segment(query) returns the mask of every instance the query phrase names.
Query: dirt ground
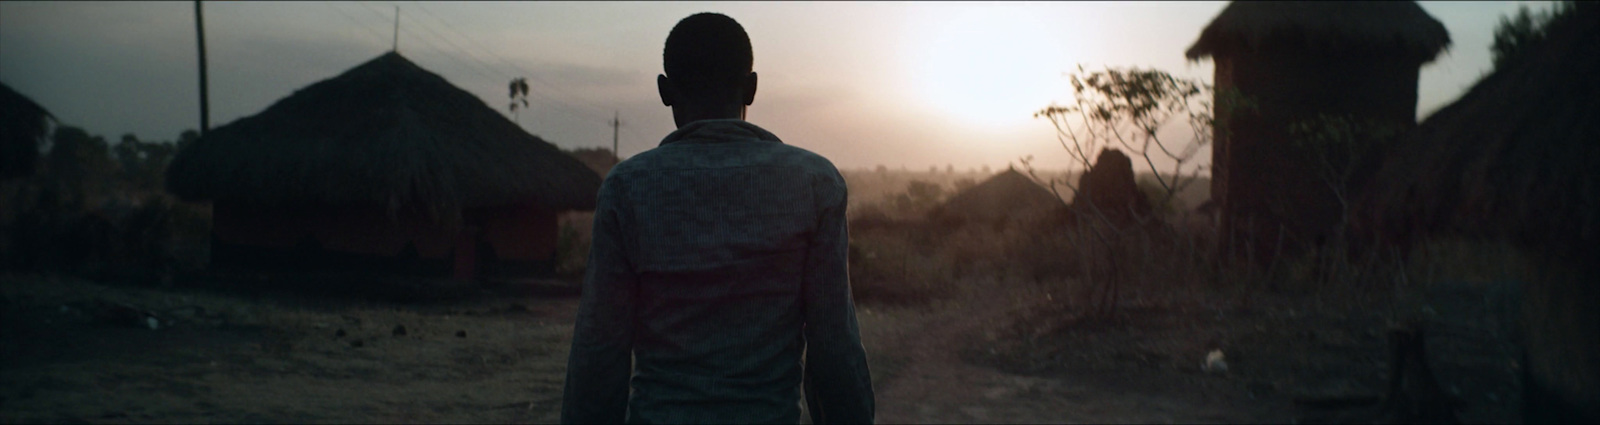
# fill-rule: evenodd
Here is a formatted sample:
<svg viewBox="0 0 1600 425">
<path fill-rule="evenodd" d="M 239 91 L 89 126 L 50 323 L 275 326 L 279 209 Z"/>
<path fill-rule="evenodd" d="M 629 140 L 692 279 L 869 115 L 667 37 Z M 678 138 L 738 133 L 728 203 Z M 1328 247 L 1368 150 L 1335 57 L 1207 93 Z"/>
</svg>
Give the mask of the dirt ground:
<svg viewBox="0 0 1600 425">
<path fill-rule="evenodd" d="M 536 290 L 482 292 L 446 301 L 400 302 L 294 295 L 282 291 L 222 289 L 192 285 L 163 289 L 96 283 L 70 278 L 0 275 L 0 423 L 256 422 L 493 422 L 546 423 L 558 420 L 561 387 L 576 297 Z M 1465 422 L 1516 422 L 1516 374 L 1498 311 L 1502 289 L 1470 285 L 1440 286 L 1411 297 L 1354 297 L 1338 302 L 1311 296 L 1249 296 L 1219 293 L 1132 297 L 1113 320 L 1060 320 L 1075 315 L 1073 307 L 1056 299 L 1061 285 L 970 279 L 968 294 L 911 306 L 861 305 L 858 311 L 877 389 L 879 423 L 1021 423 L 1316 422 L 1354 416 L 1296 407 L 1296 397 L 1382 395 L 1387 365 L 1384 330 L 1396 320 L 1420 319 L 1430 324 L 1429 355 L 1441 384 L 1458 400 L 1457 411 Z M 1222 349 L 1230 366 L 1226 373 L 1206 373 L 1200 366 L 1208 351 Z"/>
</svg>

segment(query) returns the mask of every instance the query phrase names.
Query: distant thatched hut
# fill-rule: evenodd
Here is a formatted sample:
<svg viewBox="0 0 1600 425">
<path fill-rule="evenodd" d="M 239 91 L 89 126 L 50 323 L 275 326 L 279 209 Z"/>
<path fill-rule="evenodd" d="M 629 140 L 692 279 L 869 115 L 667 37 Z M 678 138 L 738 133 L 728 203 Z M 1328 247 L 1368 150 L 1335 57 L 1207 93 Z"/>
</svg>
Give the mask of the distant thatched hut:
<svg viewBox="0 0 1600 425">
<path fill-rule="evenodd" d="M 1437 237 L 1465 237 L 1513 243 L 1547 262 L 1536 267 L 1541 276 L 1524 285 L 1523 314 L 1529 391 L 1526 403 L 1529 423 L 1568 421 L 1590 424 L 1600 420 L 1600 100 L 1600 6 L 1579 1 L 1565 18 L 1550 23 L 1545 41 L 1531 47 L 1521 59 L 1491 73 L 1455 102 L 1437 112 L 1401 140 L 1357 207 L 1361 226 L 1391 242 L 1411 243 Z"/>
<path fill-rule="evenodd" d="M 932 221 L 949 224 L 972 223 L 999 224 L 1011 219 L 1036 215 L 1058 209 L 1065 209 L 1063 202 L 1052 192 L 1029 177 L 1011 168 L 959 193 L 929 212 L 929 217 Z"/>
<path fill-rule="evenodd" d="M 1415 125 L 1419 66 L 1434 59 L 1450 42 L 1446 28 L 1413 2 L 1307 2 L 1232 2 L 1204 30 L 1186 55 L 1191 61 L 1211 57 L 1215 62 L 1215 87 L 1219 95 L 1235 91 L 1258 104 L 1254 111 L 1219 109 L 1213 156 L 1212 196 L 1221 204 L 1222 227 L 1230 233 L 1232 242 L 1253 244 L 1258 253 L 1271 254 L 1280 240 L 1290 246 L 1317 241 L 1337 222 L 1341 212 L 1331 187 L 1307 171 L 1315 169 L 1306 154 L 1289 142 L 1289 126 L 1324 114 L 1350 116 L 1408 128 Z"/>
<path fill-rule="evenodd" d="M 593 208 L 601 177 L 554 146 L 522 130 L 474 96 L 391 51 L 335 77 L 300 90 L 259 113 L 213 130 L 174 158 L 166 179 L 169 191 L 189 201 L 213 201 L 213 266 L 398 268 L 418 273 L 471 275 L 480 263 L 488 274 L 530 275 L 549 271 L 557 243 L 556 212 Z"/>
<path fill-rule="evenodd" d="M 48 121 L 54 117 L 32 100 L 16 92 L 4 84 L 0 84 L 0 180 L 22 177 L 32 174 L 37 162 L 40 145 L 48 130 Z"/>
</svg>

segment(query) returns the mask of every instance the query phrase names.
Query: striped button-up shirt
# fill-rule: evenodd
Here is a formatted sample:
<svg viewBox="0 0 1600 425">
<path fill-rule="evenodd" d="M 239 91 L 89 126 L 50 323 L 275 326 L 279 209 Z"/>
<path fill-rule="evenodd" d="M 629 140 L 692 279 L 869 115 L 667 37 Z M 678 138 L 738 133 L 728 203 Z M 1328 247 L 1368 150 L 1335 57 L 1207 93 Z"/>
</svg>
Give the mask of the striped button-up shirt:
<svg viewBox="0 0 1600 425">
<path fill-rule="evenodd" d="M 782 143 L 774 134 L 740 119 L 694 121 L 667 136 L 658 147 L 616 165 L 603 182 L 595 212 L 592 243 L 568 365 L 562 413 L 562 422 L 674 422 L 795 423 L 799 420 L 801 389 L 816 423 L 871 423 L 875 402 L 847 279 L 846 183 L 831 162 L 816 154 Z"/>
</svg>

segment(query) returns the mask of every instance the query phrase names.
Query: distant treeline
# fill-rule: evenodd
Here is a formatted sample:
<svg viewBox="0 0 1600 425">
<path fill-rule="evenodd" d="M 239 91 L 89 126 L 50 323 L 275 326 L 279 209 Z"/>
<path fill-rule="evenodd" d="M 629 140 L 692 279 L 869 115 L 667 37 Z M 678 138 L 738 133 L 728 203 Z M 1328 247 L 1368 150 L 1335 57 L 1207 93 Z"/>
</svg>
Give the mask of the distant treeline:
<svg viewBox="0 0 1600 425">
<path fill-rule="evenodd" d="M 6 182 L 0 189 L 6 207 L 0 214 L 0 259 L 0 266 L 10 270 L 42 272 L 70 272 L 102 277 L 128 277 L 146 280 L 165 278 L 178 268 L 204 265 L 210 217 L 203 206 L 178 203 L 164 192 L 165 170 L 177 153 L 199 139 L 195 130 L 183 131 L 176 140 L 145 141 L 130 133 L 114 143 L 77 127 L 62 125 L 52 132 L 43 150 L 40 165 L 32 175 Z"/>
</svg>

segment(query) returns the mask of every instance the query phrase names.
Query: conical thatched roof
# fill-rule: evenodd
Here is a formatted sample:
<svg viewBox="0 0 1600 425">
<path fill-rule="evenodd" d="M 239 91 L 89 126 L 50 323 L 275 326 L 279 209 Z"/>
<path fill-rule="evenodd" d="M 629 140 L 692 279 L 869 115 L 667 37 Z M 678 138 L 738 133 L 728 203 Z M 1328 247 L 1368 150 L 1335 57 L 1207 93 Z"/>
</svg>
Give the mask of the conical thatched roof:
<svg viewBox="0 0 1600 425">
<path fill-rule="evenodd" d="M 1043 187 L 1027 176 L 1013 169 L 1009 169 L 957 194 L 930 212 L 929 217 L 937 221 L 994 222 L 1049 208 L 1066 208 L 1061 200 L 1047 188 Z"/>
<path fill-rule="evenodd" d="M 1196 60 L 1209 56 L 1225 55 L 1275 49 L 1301 49 L 1324 55 L 1338 51 L 1395 54 L 1421 62 L 1429 62 L 1450 44 L 1449 34 L 1443 25 L 1412 1 L 1233 1 L 1202 32 L 1200 38 L 1186 51 L 1186 58 Z"/>
<path fill-rule="evenodd" d="M 0 179 L 19 177 L 32 174 L 37 160 L 40 143 L 48 130 L 48 120 L 53 119 L 52 115 L 38 104 L 3 84 L 0 84 Z"/>
<path fill-rule="evenodd" d="M 1531 47 L 1524 59 L 1493 72 L 1455 102 L 1432 115 L 1407 135 L 1373 180 L 1369 196 L 1359 202 L 1357 213 L 1378 231 L 1406 242 L 1430 235 L 1449 234 L 1511 239 L 1532 246 L 1558 250 L 1579 249 L 1594 254 L 1600 238 L 1600 100 L 1600 24 L 1600 7 L 1580 2 L 1568 19 L 1552 23 L 1545 43 Z"/>
<path fill-rule="evenodd" d="M 177 156 L 168 170 L 168 190 L 188 200 L 226 200 L 249 204 L 378 204 L 389 208 L 414 207 L 445 215 L 460 208 L 531 202 L 553 209 L 593 209 L 601 177 L 556 147 L 522 130 L 476 97 L 392 51 L 337 76 L 302 89 L 257 114 L 215 129 Z"/>
</svg>

